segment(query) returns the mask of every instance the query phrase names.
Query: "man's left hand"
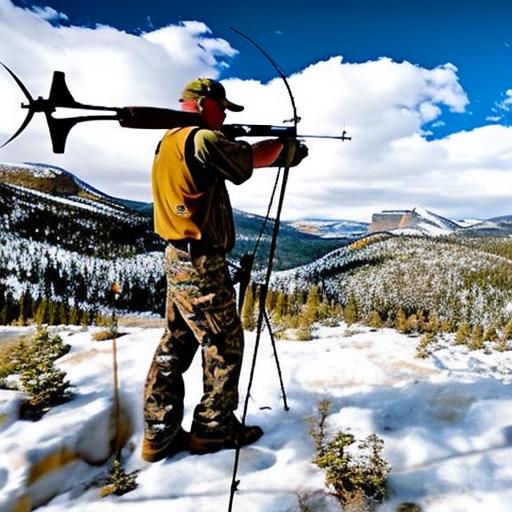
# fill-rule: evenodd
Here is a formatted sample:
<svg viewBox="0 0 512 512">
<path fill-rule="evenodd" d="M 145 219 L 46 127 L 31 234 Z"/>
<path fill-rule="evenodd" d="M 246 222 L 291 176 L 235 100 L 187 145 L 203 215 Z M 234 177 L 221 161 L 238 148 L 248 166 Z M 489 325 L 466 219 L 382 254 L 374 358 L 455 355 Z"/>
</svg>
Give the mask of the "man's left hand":
<svg viewBox="0 0 512 512">
<path fill-rule="evenodd" d="M 302 160 L 308 156 L 308 147 L 298 139 L 292 138 L 281 140 L 283 148 L 279 156 L 272 166 L 292 167 L 297 166 Z"/>
</svg>

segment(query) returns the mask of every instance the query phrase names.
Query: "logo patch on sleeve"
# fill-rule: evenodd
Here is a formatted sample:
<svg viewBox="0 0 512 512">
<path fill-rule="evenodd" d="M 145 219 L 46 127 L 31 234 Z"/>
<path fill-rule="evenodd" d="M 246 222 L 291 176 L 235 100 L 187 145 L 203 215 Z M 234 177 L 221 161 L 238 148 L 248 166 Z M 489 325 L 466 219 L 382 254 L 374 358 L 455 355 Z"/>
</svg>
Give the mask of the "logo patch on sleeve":
<svg viewBox="0 0 512 512">
<path fill-rule="evenodd" d="M 175 209 L 176 210 L 176 214 L 180 216 L 189 216 L 190 214 L 186 206 L 182 204 L 178 205 L 177 205 Z"/>
</svg>

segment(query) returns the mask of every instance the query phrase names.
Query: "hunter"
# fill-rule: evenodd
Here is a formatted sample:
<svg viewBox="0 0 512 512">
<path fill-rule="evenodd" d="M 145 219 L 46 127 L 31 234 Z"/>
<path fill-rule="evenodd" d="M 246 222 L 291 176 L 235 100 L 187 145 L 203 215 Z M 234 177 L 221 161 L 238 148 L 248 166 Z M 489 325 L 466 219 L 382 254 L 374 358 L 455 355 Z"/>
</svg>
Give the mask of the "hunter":
<svg viewBox="0 0 512 512">
<path fill-rule="evenodd" d="M 167 281 L 166 329 L 154 355 L 146 380 L 144 392 L 144 433 L 142 456 L 145 461 L 155 462 L 183 450 L 197 455 L 254 443 L 264 434 L 260 427 L 243 425 L 234 414 L 238 406 L 238 386 L 244 346 L 244 336 L 236 306 L 236 296 L 227 266 L 226 255 L 235 245 L 235 232 L 232 210 L 225 181 L 240 185 L 252 177 L 253 169 L 283 165 L 297 165 L 307 154 L 307 147 L 295 139 L 281 140 L 277 139 L 267 140 L 251 145 L 247 142 L 230 140 L 221 133 L 227 111 L 240 112 L 245 108 L 228 100 L 222 83 L 210 78 L 198 78 L 185 85 L 180 101 L 182 110 L 200 115 L 202 125 L 173 128 L 167 131 L 157 147 L 152 168 L 152 181 L 154 205 L 154 224 L 156 233 L 168 242 L 165 252 L 165 265 Z M 199 345 L 202 351 L 203 396 L 195 408 L 190 433 L 182 429 L 184 390 L 183 373 L 188 369 Z"/>
</svg>

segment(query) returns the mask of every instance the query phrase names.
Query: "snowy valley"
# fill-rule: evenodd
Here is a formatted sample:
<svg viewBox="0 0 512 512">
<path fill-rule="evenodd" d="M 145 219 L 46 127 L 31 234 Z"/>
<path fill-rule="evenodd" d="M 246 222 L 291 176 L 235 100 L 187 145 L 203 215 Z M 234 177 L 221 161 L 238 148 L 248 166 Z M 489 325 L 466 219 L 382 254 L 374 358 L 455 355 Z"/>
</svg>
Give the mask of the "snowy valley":
<svg viewBox="0 0 512 512">
<path fill-rule="evenodd" d="M 331 512 L 343 510 L 316 459 L 315 439 L 310 434 L 322 400 L 330 403 L 325 418 L 326 443 L 340 432 L 352 435 L 359 441 L 374 433 L 384 442 L 383 456 L 392 468 L 387 482 L 388 498 L 367 510 L 411 512 L 506 512 L 511 501 L 512 402 L 509 387 L 512 382 L 512 227 L 511 216 L 475 222 L 452 221 L 420 208 L 379 213 L 372 224 L 340 221 L 306 220 L 283 224 L 267 307 L 275 334 L 290 411 L 284 410 L 269 333 L 263 334 L 249 406 L 248 424 L 260 424 L 266 433 L 259 442 L 242 450 L 234 510 L 247 512 Z M 227 510 L 234 453 L 229 450 L 201 456 L 183 453 L 150 466 L 139 455 L 142 432 L 142 391 L 147 369 L 163 329 L 164 278 L 162 268 L 163 242 L 152 233 L 149 205 L 109 197 L 64 170 L 38 164 L 0 164 L 0 511 L 23 512 L 35 509 L 51 512 L 75 511 L 159 510 L 215 512 Z M 71 350 L 53 355 L 53 364 L 71 384 L 66 398 L 43 410 L 40 418 L 28 418 L 24 412 L 27 396 L 20 364 L 9 359 L 19 345 L 28 354 L 39 322 Z M 110 474 L 116 438 L 122 445 L 121 458 L 127 473 L 134 472 L 137 488 L 121 496 L 99 496 Z M 254 246 L 263 218 L 235 211 L 238 236 L 231 262 Z M 116 341 L 119 369 L 122 428 L 115 430 L 112 366 L 113 342 L 98 335 L 115 329 L 120 335 Z M 188 428 L 200 390 L 200 358 L 198 354 L 185 377 L 187 389 L 184 427 Z M 253 323 L 256 307 L 252 301 L 243 311 L 247 347 L 240 390 L 244 399 L 255 336 Z M 251 298 L 256 298 L 271 227 L 267 225 L 257 260 Z M 122 292 L 115 298 L 110 291 L 113 282 L 121 283 Z"/>
</svg>

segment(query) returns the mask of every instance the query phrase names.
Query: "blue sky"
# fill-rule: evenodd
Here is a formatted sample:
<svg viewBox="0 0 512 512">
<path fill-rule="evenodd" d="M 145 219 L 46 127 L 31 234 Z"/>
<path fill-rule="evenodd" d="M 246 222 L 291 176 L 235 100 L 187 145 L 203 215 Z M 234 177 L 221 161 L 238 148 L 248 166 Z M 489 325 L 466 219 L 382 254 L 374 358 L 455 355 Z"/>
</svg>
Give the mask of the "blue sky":
<svg viewBox="0 0 512 512">
<path fill-rule="evenodd" d="M 286 218 L 324 217 L 370 221 L 372 213 L 385 209 L 423 207 L 452 218 L 487 218 L 512 213 L 512 3 L 497 1 L 385 1 L 206 2 L 52 1 L 0 0 L 0 59 L 18 73 L 34 96 L 47 95 L 53 70 L 63 70 L 74 97 L 82 102 L 122 106 L 127 104 L 178 107 L 177 99 L 184 82 L 201 75 L 222 79 L 232 100 L 247 106 L 243 113 L 229 115 L 227 122 L 280 124 L 292 114 L 284 87 L 261 54 L 230 30 L 231 25 L 247 33 L 264 47 L 288 74 L 302 121 L 298 130 L 303 133 L 339 133 L 345 128 L 354 139 L 349 143 L 309 140 L 310 156 L 294 171 L 284 212 Z M 108 193 L 137 200 L 151 201 L 149 173 L 153 150 L 162 133 L 121 129 L 113 123 L 88 123 L 72 130 L 65 155 L 52 154 L 44 119 L 37 118 L 17 140 L 0 151 L 0 161 L 39 161 L 61 166 Z M 230 189 L 234 206 L 257 214 L 265 211 L 274 171 L 259 171 L 249 184 Z M 0 140 L 6 140 L 20 122 L 19 102 L 24 99 L 6 74 L 0 74 Z"/>
</svg>

